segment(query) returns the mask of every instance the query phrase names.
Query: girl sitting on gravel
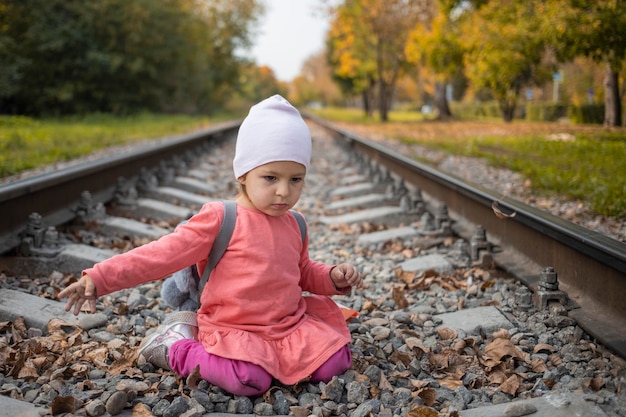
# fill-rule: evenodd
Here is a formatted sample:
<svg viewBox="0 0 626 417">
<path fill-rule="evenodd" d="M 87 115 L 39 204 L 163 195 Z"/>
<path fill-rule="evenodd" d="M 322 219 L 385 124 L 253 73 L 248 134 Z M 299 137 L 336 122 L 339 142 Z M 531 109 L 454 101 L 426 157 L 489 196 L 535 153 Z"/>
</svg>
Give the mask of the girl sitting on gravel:
<svg viewBox="0 0 626 417">
<path fill-rule="evenodd" d="M 159 328 L 142 342 L 139 349 L 139 359 L 186 377 L 198 367 L 200 376 L 207 381 L 235 395 L 258 396 L 269 390 L 273 377 L 287 386 L 305 380 L 327 382 L 351 367 L 350 336 L 342 312 L 329 296 L 349 293 L 352 286 L 362 287 L 361 275 L 353 266 L 345 263 L 333 266 L 310 260 L 308 253 L 308 238 L 303 241 L 297 221 L 289 211 L 299 200 L 310 161 L 312 148 L 310 132 L 299 112 L 281 96 L 275 95 L 253 106 L 239 128 L 233 165 L 241 190 L 236 198 L 237 210 L 236 224 L 227 250 L 213 271 L 200 297 L 200 306 L 197 312 L 182 311 L 171 314 Z M 84 271 L 80 279 L 59 293 L 59 298 L 68 298 L 65 309 L 77 315 L 85 301 L 95 313 L 96 297 L 165 277 L 191 264 L 197 264 L 201 273 L 206 266 L 208 253 L 216 238 L 224 216 L 224 203 L 220 201 L 205 204 L 199 212 L 170 234 L 126 253 L 117 255 Z M 314 295 L 303 297 L 303 290 Z"/>
</svg>

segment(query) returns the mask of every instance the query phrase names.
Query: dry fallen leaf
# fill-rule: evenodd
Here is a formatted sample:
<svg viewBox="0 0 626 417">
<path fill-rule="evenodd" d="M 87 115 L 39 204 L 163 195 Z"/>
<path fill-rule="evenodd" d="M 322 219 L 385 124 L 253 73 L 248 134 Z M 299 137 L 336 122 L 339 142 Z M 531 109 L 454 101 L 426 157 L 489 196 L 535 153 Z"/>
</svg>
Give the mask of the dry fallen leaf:
<svg viewBox="0 0 626 417">
<path fill-rule="evenodd" d="M 397 308 L 402 309 L 406 308 L 409 304 L 405 296 L 404 291 L 401 287 L 395 286 L 394 285 L 392 292 L 392 296 Z"/>
<path fill-rule="evenodd" d="M 409 285 L 412 284 L 415 279 L 417 275 L 416 272 L 412 271 L 405 271 L 401 268 L 396 268 L 395 272 L 394 270 L 395 277 Z"/>
<path fill-rule="evenodd" d="M 542 343 L 540 343 L 536 345 L 533 350 L 534 353 L 538 353 L 544 351 L 545 351 L 549 353 L 553 353 L 557 350 L 554 347 L 548 344 Z"/>
<path fill-rule="evenodd" d="M 484 353 L 486 357 L 495 361 L 500 361 L 507 356 L 516 359 L 529 363 L 530 361 L 530 355 L 520 350 L 508 339 L 500 338 L 496 338 L 484 348 Z"/>
<path fill-rule="evenodd" d="M 51 407 L 51 414 L 54 416 L 65 413 L 76 413 L 76 407 L 78 400 L 71 396 L 56 396 L 52 402 Z"/>
<path fill-rule="evenodd" d="M 492 209 L 495 215 L 500 219 L 504 219 L 511 218 L 515 217 L 517 213 L 514 211 L 509 214 L 503 212 L 499 207 L 499 201 L 494 201 L 492 204 Z"/>
<path fill-rule="evenodd" d="M 431 408 L 426 406 L 422 406 L 420 405 L 410 410 L 406 415 L 406 417 L 436 417 L 438 416 L 438 412 Z"/>
<path fill-rule="evenodd" d="M 458 333 L 454 330 L 449 328 L 441 327 L 443 328 L 438 328 L 436 329 L 439 336 L 441 340 L 452 340 L 456 338 Z"/>
<path fill-rule="evenodd" d="M 436 403 L 436 391 L 432 388 L 424 388 L 426 389 L 421 389 L 417 391 L 417 396 L 418 396 L 423 400 L 425 405 L 430 407 L 431 406 Z"/>
<path fill-rule="evenodd" d="M 198 381 L 202 379 L 202 378 L 200 374 L 200 365 L 197 365 L 191 374 L 187 377 L 186 382 L 187 386 L 188 386 L 192 389 L 198 389 Z"/>
<path fill-rule="evenodd" d="M 142 403 L 138 403 L 133 407 L 132 412 L 132 417 L 154 417 L 154 415 L 146 405 Z"/>
<path fill-rule="evenodd" d="M 514 396 L 519 388 L 520 387 L 520 383 L 519 379 L 517 375 L 511 375 L 509 378 L 500 385 L 500 390 L 505 393 L 507 393 Z"/>
</svg>

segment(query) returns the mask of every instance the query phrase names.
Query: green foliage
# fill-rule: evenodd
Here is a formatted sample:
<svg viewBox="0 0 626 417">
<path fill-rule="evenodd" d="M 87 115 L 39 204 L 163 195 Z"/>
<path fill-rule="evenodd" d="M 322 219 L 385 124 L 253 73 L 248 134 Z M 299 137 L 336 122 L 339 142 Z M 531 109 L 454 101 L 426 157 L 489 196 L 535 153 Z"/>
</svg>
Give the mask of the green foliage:
<svg viewBox="0 0 626 417">
<path fill-rule="evenodd" d="M 498 102 L 502 113 L 503 120 L 512 121 L 519 96 L 523 87 L 535 83 L 541 83 L 549 78 L 551 70 L 542 64 L 545 41 L 539 30 L 540 20 L 535 11 L 534 1 L 520 0 L 503 2 L 491 1 L 476 10 L 467 12 L 463 19 L 461 44 L 465 52 L 464 56 L 466 73 L 476 89 L 488 87 Z"/>
<path fill-rule="evenodd" d="M 583 124 L 603 124 L 604 122 L 605 108 L 604 104 L 585 104 L 587 105 L 573 106 L 569 106 L 568 111 L 568 116 L 573 122 Z"/>
<path fill-rule="evenodd" d="M 209 113 L 226 101 L 228 88 L 236 81 L 239 65 L 235 50 L 248 43 L 248 24 L 256 18 L 257 9 L 253 0 L 197 2 L 186 0 L 159 1 L 145 0 L 102 0 L 96 1 L 54 0 L 0 0 L 0 58 L 4 62 L 0 74 L 0 114 L 59 115 L 102 111 L 121 115 L 144 111 L 179 113 Z"/>
<path fill-rule="evenodd" d="M 187 132 L 209 124 L 210 120 L 205 117 L 173 116 L 159 116 L 145 113 L 133 116 L 119 117 L 103 114 L 69 117 L 58 119 L 36 119 L 20 116 L 0 116 L 0 177 L 14 175 L 29 169 L 74 159 L 104 148 Z"/>
<path fill-rule="evenodd" d="M 375 124 L 380 122 L 379 116 L 367 117 L 360 109 L 352 108 L 325 107 L 318 109 L 307 109 L 307 112 L 325 119 L 353 123 Z M 420 112 L 405 110 L 395 110 L 389 113 L 389 121 L 394 122 L 412 122 L 424 120 L 424 115 Z"/>
<path fill-rule="evenodd" d="M 452 112 L 458 119 L 465 120 L 491 120 L 502 119 L 502 113 L 498 102 L 494 101 L 486 101 L 488 102 L 472 103 L 463 103 L 453 102 L 449 104 Z M 522 116 L 518 107 L 515 114 L 515 118 L 521 118 Z"/>
<path fill-rule="evenodd" d="M 531 121 L 556 121 L 567 116 L 568 107 L 562 104 L 546 103 L 526 103 L 526 120 Z"/>
</svg>

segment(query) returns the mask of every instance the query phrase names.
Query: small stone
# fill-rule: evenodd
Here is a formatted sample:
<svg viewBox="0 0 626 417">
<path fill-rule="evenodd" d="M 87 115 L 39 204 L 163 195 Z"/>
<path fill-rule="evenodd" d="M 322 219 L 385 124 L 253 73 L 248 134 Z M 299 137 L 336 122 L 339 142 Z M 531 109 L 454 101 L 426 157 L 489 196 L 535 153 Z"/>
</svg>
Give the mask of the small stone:
<svg viewBox="0 0 626 417">
<path fill-rule="evenodd" d="M 184 413 L 189 410 L 189 405 L 185 399 L 181 397 L 176 397 L 167 408 L 163 411 L 163 417 L 180 417 Z"/>
<path fill-rule="evenodd" d="M 366 402 L 361 404 L 351 413 L 351 417 L 365 417 L 369 416 L 372 412 L 372 405 L 370 402 Z"/>
<path fill-rule="evenodd" d="M 344 387 L 344 383 L 340 379 L 335 376 L 327 383 L 329 384 L 320 383 L 321 393 L 321 400 L 328 400 L 340 402 Z"/>
<path fill-rule="evenodd" d="M 101 416 L 106 413 L 106 408 L 104 403 L 100 400 L 96 399 L 86 404 L 85 409 L 88 415 L 92 417 L 97 417 Z"/>
<path fill-rule="evenodd" d="M 290 406 L 289 402 L 282 391 L 279 390 L 274 393 L 274 400 L 273 409 L 277 415 L 288 415 L 290 411 Z"/>
<path fill-rule="evenodd" d="M 504 417 L 518 417 L 523 416 L 537 412 L 537 408 L 533 405 L 527 402 L 520 402 L 516 403 L 514 402 L 507 406 L 504 413 Z"/>
<path fill-rule="evenodd" d="M 127 392 L 132 391 L 140 393 L 147 391 L 151 387 L 147 383 L 143 381 L 138 381 L 129 379 L 125 379 L 118 382 L 116 386 L 116 389 Z"/>
<path fill-rule="evenodd" d="M 122 391 L 117 391 L 112 394 L 106 402 L 105 408 L 108 413 L 113 416 L 119 414 L 125 407 L 128 399 L 126 393 Z"/>
<path fill-rule="evenodd" d="M 267 416 L 273 415 L 274 414 L 274 410 L 271 404 L 265 403 L 267 402 L 263 402 L 255 405 L 253 409 L 253 413 L 256 415 Z"/>
<path fill-rule="evenodd" d="M 309 414 L 309 410 L 307 407 L 297 406 L 294 406 L 290 407 L 290 412 L 296 417 L 308 417 L 310 413 Z"/>
<path fill-rule="evenodd" d="M 371 329 L 371 333 L 375 341 L 376 340 L 383 340 L 387 339 L 390 335 L 392 330 L 387 327 L 377 326 Z"/>
<path fill-rule="evenodd" d="M 347 385 L 347 401 L 355 403 L 360 404 L 366 401 L 369 397 L 369 391 L 368 387 L 364 384 L 356 381 L 354 381 Z"/>
<path fill-rule="evenodd" d="M 96 313 L 94 314 L 82 314 L 79 319 L 79 325 L 82 329 L 86 330 L 90 330 L 95 328 L 102 327 L 108 324 L 108 319 L 106 315 L 102 313 Z"/>
</svg>

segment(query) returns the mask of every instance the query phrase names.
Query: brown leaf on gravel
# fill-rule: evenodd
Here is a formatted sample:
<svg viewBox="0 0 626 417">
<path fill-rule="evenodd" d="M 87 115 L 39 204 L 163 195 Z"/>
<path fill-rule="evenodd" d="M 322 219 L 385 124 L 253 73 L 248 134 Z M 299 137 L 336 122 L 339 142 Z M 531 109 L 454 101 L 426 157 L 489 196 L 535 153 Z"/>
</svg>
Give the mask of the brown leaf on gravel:
<svg viewBox="0 0 626 417">
<path fill-rule="evenodd" d="M 17 317 L 13 323 L 13 330 L 12 330 L 14 342 L 18 343 L 27 338 L 28 336 L 28 331 L 23 317 Z"/>
<path fill-rule="evenodd" d="M 125 373 L 125 375 L 129 378 L 137 378 L 142 379 L 143 377 L 143 373 L 140 369 L 135 367 L 130 367 L 132 368 L 127 369 Z"/>
<path fill-rule="evenodd" d="M 492 337 L 495 339 L 499 338 L 506 339 L 510 339 L 510 333 L 505 329 L 499 329 L 493 333 Z"/>
<path fill-rule="evenodd" d="M 122 352 L 117 351 L 115 352 L 121 353 L 109 366 L 108 372 L 114 375 L 118 375 L 124 372 L 129 368 L 132 367 L 136 360 L 136 354 L 135 349 L 131 348 L 127 348 L 122 350 Z"/>
<path fill-rule="evenodd" d="M 436 403 L 436 391 L 432 388 L 425 388 L 417 391 L 416 394 L 418 396 L 422 399 L 425 405 L 430 407 L 431 406 Z"/>
<path fill-rule="evenodd" d="M 590 388 L 594 391 L 596 392 L 600 390 L 604 385 L 604 379 L 601 377 L 595 377 L 585 382 L 585 386 L 589 387 Z"/>
<path fill-rule="evenodd" d="M 424 346 L 422 340 L 416 337 L 410 337 L 406 339 L 405 338 L 405 343 L 414 353 L 416 348 L 423 353 L 431 351 L 430 350 L 430 349 Z"/>
<path fill-rule="evenodd" d="M 56 396 L 52 402 L 51 407 L 51 414 L 54 416 L 65 413 L 75 413 L 80 401 L 75 398 L 71 396 Z"/>
<path fill-rule="evenodd" d="M 548 359 L 551 361 L 554 366 L 558 366 L 562 364 L 563 362 L 561 358 L 557 353 L 549 355 Z"/>
<path fill-rule="evenodd" d="M 538 353 L 544 351 L 548 353 L 552 353 L 556 352 L 556 348 L 551 345 L 543 343 L 536 344 L 533 350 L 534 353 Z"/>
<path fill-rule="evenodd" d="M 131 417 L 154 417 L 154 415 L 146 405 L 142 403 L 138 403 L 133 407 Z"/>
<path fill-rule="evenodd" d="M 486 357 L 494 361 L 500 361 L 507 356 L 529 363 L 530 361 L 530 355 L 520 350 L 508 339 L 500 338 L 496 338 L 484 348 L 484 353 Z"/>
<path fill-rule="evenodd" d="M 489 288 L 493 286 L 495 283 L 496 282 L 492 280 L 484 282 L 481 286 L 481 290 L 484 291 Z"/>
<path fill-rule="evenodd" d="M 500 390 L 505 393 L 507 393 L 513 396 L 515 395 L 518 390 L 520 386 L 520 381 L 518 376 L 516 375 L 512 375 L 505 381 L 500 386 Z"/>
<path fill-rule="evenodd" d="M 444 378 L 438 379 L 439 384 L 444 386 L 448 388 L 453 391 L 462 386 L 463 386 L 462 376 L 466 373 L 462 369 L 458 368 L 452 373 L 447 374 Z"/>
<path fill-rule="evenodd" d="M 398 309 L 402 309 L 407 308 L 409 304 L 406 298 L 403 288 L 402 288 L 398 286 L 394 286 L 392 292 L 392 297 Z"/>
<path fill-rule="evenodd" d="M 420 405 L 410 410 L 406 415 L 406 417 L 437 417 L 439 413 L 435 410 L 429 407 Z"/>
<path fill-rule="evenodd" d="M 395 277 L 409 285 L 413 283 L 417 275 L 416 272 L 412 271 L 405 271 L 401 268 L 396 268 L 394 272 L 395 276 Z"/>
<path fill-rule="evenodd" d="M 451 340 L 456 339 L 458 333 L 454 330 L 449 328 L 441 327 L 442 328 L 437 328 L 436 330 L 441 340 Z"/>
<path fill-rule="evenodd" d="M 538 373 L 542 373 L 549 369 L 548 368 L 544 360 L 539 358 L 535 358 L 531 363 L 531 368 L 534 372 Z"/>
<path fill-rule="evenodd" d="M 389 360 L 395 363 L 401 362 L 403 365 L 408 366 L 412 360 L 413 360 L 414 356 L 407 353 L 401 352 L 397 350 L 393 350 L 395 351 L 389 356 Z"/>
<path fill-rule="evenodd" d="M 422 389 L 427 387 L 429 385 L 429 381 L 422 380 L 410 379 L 409 382 L 410 385 L 414 388 Z"/>
<path fill-rule="evenodd" d="M 192 389 L 198 389 L 198 381 L 202 379 L 201 375 L 200 374 L 200 366 L 199 364 L 187 378 L 186 381 L 187 386 Z"/>
</svg>

